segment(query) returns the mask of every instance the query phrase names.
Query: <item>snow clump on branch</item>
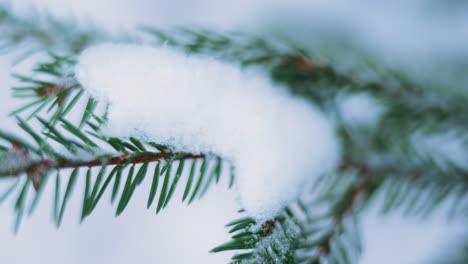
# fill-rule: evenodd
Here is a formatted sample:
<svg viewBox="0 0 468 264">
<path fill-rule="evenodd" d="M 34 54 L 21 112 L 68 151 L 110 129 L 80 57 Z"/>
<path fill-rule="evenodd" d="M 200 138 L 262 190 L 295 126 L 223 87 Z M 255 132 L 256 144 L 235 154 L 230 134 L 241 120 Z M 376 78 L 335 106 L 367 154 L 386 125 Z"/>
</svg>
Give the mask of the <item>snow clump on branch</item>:
<svg viewBox="0 0 468 264">
<path fill-rule="evenodd" d="M 296 199 L 308 184 L 318 177 L 334 168 L 339 158 L 339 143 L 332 122 L 316 107 L 304 99 L 291 95 L 286 88 L 274 84 L 267 78 L 256 72 L 245 71 L 234 65 L 218 61 L 211 58 L 185 54 L 169 47 L 157 47 L 142 45 L 101 44 L 87 49 L 80 56 L 75 71 L 77 80 L 94 96 L 109 103 L 109 121 L 106 128 L 106 134 L 122 137 L 134 136 L 173 146 L 176 150 L 194 153 L 215 153 L 235 164 L 236 184 L 241 204 L 250 214 L 259 218 L 272 217 L 288 204 Z"/>
</svg>

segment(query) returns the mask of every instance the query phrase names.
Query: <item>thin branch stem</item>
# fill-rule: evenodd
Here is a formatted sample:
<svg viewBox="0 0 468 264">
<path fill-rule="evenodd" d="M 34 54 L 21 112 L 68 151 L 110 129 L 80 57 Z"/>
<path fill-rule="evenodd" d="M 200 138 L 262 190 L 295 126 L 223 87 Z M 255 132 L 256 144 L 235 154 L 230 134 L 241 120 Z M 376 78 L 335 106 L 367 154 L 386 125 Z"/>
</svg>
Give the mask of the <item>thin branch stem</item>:
<svg viewBox="0 0 468 264">
<path fill-rule="evenodd" d="M 67 168 L 88 167 L 93 167 L 105 165 L 119 165 L 129 163 L 136 164 L 150 162 L 154 162 L 158 161 L 179 155 L 181 153 L 165 152 L 145 154 L 132 157 L 128 153 L 124 153 L 121 155 L 105 159 L 95 159 L 93 160 L 80 162 L 64 160 L 59 160 L 58 165 L 54 168 L 61 169 Z M 174 160 L 191 159 L 196 159 L 205 157 L 205 155 L 201 154 L 196 155 L 192 154 L 188 154 Z"/>
<path fill-rule="evenodd" d="M 33 175 L 54 169 L 60 170 L 61 169 L 89 167 L 97 167 L 105 165 L 121 165 L 129 163 L 133 164 L 137 164 L 151 162 L 155 162 L 166 159 L 175 158 L 172 160 L 195 159 L 206 157 L 204 154 L 192 154 L 180 155 L 183 153 L 171 152 L 148 153 L 136 155 L 131 155 L 126 152 L 117 156 L 98 158 L 85 161 L 78 161 L 64 158 L 54 159 L 43 159 L 35 161 L 31 161 L 26 168 L 18 168 L 18 170 L 9 172 L 7 176 L 16 177 L 24 173 L 28 175 Z"/>
</svg>

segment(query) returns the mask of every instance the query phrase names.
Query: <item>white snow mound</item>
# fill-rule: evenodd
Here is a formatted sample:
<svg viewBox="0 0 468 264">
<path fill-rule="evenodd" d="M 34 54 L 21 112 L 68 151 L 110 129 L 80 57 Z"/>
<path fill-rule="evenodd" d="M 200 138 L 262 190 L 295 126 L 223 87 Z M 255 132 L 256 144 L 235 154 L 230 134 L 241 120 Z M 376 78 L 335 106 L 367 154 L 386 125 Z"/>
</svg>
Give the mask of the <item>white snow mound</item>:
<svg viewBox="0 0 468 264">
<path fill-rule="evenodd" d="M 75 71 L 77 80 L 92 94 L 98 98 L 109 102 L 109 121 L 105 132 L 109 135 L 123 137 L 134 136 L 173 146 L 177 151 L 215 153 L 234 163 L 236 170 L 236 182 L 241 204 L 253 217 L 264 218 L 273 216 L 284 206 L 298 197 L 308 183 L 335 166 L 339 157 L 339 145 L 333 124 L 322 112 L 306 100 L 291 95 L 286 88 L 274 84 L 259 73 L 245 71 L 234 65 L 199 56 L 190 56 L 168 47 L 157 47 L 142 45 L 101 44 L 87 49 L 80 56 Z"/>
</svg>

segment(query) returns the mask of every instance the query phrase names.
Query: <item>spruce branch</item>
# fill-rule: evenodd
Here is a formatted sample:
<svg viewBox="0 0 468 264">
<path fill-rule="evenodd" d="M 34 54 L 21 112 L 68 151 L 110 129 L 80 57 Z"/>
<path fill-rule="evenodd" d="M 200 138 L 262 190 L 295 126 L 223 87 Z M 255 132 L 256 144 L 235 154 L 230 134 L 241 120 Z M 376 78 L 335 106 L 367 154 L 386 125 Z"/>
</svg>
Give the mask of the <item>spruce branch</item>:
<svg viewBox="0 0 468 264">
<path fill-rule="evenodd" d="M 99 126 L 92 126 L 88 121 L 83 123 L 84 117 L 76 125 L 64 119 L 47 121 L 37 116 L 38 121 L 44 126 L 45 130 L 40 136 L 26 121 L 18 118 L 18 125 L 34 140 L 36 144 L 30 144 L 26 139 L 0 131 L 0 138 L 12 145 L 11 149 L 3 149 L 3 155 L 0 160 L 0 175 L 5 179 L 22 175 L 28 175 L 27 181 L 23 181 L 23 190 L 28 191 L 31 181 L 37 192 L 37 197 L 41 192 L 43 183 L 48 175 L 57 170 L 55 195 L 60 198 L 60 184 L 61 172 L 72 170 L 67 189 L 61 206 L 57 204 L 60 199 L 56 199 L 55 211 L 57 226 L 61 223 L 66 205 L 80 169 L 87 169 L 86 180 L 86 188 L 83 205 L 82 220 L 91 214 L 105 191 L 110 185 L 110 180 L 115 179 L 112 197 L 116 198 L 124 169 L 130 167 L 117 210 L 117 215 L 121 214 L 127 206 L 134 191 L 148 174 L 148 166 L 152 164 L 163 164 L 161 169 L 155 169 L 153 183 L 164 174 L 164 179 L 157 208 L 157 212 L 166 207 L 180 182 L 184 160 L 194 160 L 185 193 L 191 193 L 189 204 L 198 196 L 202 196 L 214 182 L 204 181 L 207 165 L 213 159 L 212 155 L 173 152 L 170 147 L 151 142 L 143 142 L 135 138 L 121 139 L 102 135 Z M 221 159 L 215 158 L 216 165 L 210 175 L 218 180 L 221 176 Z M 64 147 L 72 156 L 64 155 L 53 146 L 51 141 Z M 83 159 L 76 155 L 78 149 L 88 152 L 93 158 Z M 203 159 L 203 164 L 197 177 L 195 171 L 195 163 L 196 159 Z M 109 154 L 97 154 L 102 151 L 103 143 L 115 149 Z M 91 181 L 91 168 L 99 168 L 99 173 L 93 184 Z M 158 186 L 154 184 L 148 201 L 152 201 L 155 197 Z M 88 103 L 87 108 L 89 116 L 96 117 Z M 172 166 L 178 165 L 177 173 L 172 177 Z M 190 187 L 192 180 L 198 181 L 195 187 Z M 106 173 L 106 167 L 114 167 L 110 173 Z M 101 125 L 105 123 L 106 118 L 99 118 Z M 63 131 L 59 132 L 57 125 L 61 125 Z M 96 143 L 91 136 L 100 141 Z M 9 191 L 4 196 L 14 193 Z M 83 124 L 83 128 L 79 128 L 79 124 Z M 61 212 L 56 211 L 62 206 Z M 82 130 L 88 128 L 94 131 Z M 203 182 L 204 188 L 199 188 Z M 134 175 L 138 165 L 140 167 Z M 38 204 L 36 198 L 34 204 Z M 22 201 L 19 205 L 24 206 Z M 4 165 L 10 163 L 9 167 Z M 21 218 L 22 214 L 17 217 Z"/>
<path fill-rule="evenodd" d="M 271 220 L 266 221 L 259 225 L 253 218 L 241 218 L 228 224 L 232 237 L 231 241 L 225 243 L 213 249 L 212 252 L 231 250 L 249 250 L 235 255 L 232 260 L 233 263 L 251 262 L 274 263 L 329 263 L 330 261 L 340 263 L 356 263 L 362 248 L 359 236 L 357 219 L 359 215 L 375 198 L 378 192 L 385 194 L 382 212 L 387 213 L 391 210 L 404 209 L 405 213 L 427 215 L 435 210 L 437 206 L 457 193 L 463 197 L 467 195 L 466 176 L 458 177 L 446 173 L 441 175 L 442 171 L 430 171 L 427 167 L 413 168 L 404 168 L 400 166 L 374 168 L 369 164 L 348 160 L 344 160 L 338 168 L 339 173 L 351 178 L 346 180 L 341 177 L 330 177 L 320 180 L 309 194 L 321 189 L 321 195 L 313 199 L 308 203 L 301 200 L 287 207 L 282 214 Z M 328 207 L 325 213 L 314 213 L 324 206 Z M 454 211 L 466 208 L 466 204 L 460 203 Z M 288 248 L 287 253 L 277 248 Z M 430 191 L 429 197 L 426 191 Z"/>
<path fill-rule="evenodd" d="M 309 199 L 309 192 L 301 199 L 285 208 L 283 212 L 275 218 L 265 221 L 260 224 L 252 218 L 244 217 L 225 225 L 230 228 L 231 240 L 213 249 L 212 252 L 231 250 L 244 250 L 232 257 L 232 263 L 327 263 L 335 261 L 341 263 L 356 263 L 362 248 L 356 219 L 359 212 L 363 207 L 368 196 L 367 191 L 361 178 L 350 175 L 348 179 L 328 175 L 317 182 L 313 189 L 323 190 L 323 195 Z"/>
<path fill-rule="evenodd" d="M 341 163 L 339 169 L 344 172 L 347 171 L 355 171 L 359 174 L 362 181 L 362 192 L 368 196 L 366 204 L 370 204 L 375 199 L 382 198 L 381 213 L 386 214 L 397 211 L 405 215 L 418 216 L 426 218 L 449 202 L 451 209 L 445 213 L 448 219 L 453 219 L 459 217 L 466 217 L 468 214 L 468 204 L 465 199 L 468 194 L 468 172 L 465 168 L 460 168 L 452 164 L 449 169 L 443 169 L 430 162 L 410 165 L 399 162 L 394 162 L 377 166 L 358 161 L 346 160 Z M 381 194 L 380 198 L 377 194 Z"/>
<path fill-rule="evenodd" d="M 101 130 L 107 120 L 107 107 L 105 103 L 99 102 L 86 92 L 76 81 L 71 70 L 76 62 L 72 56 L 60 56 L 49 52 L 48 60 L 38 63 L 33 72 L 39 73 L 40 79 L 34 76 L 14 75 L 23 86 L 13 88 L 13 95 L 18 98 L 34 98 L 31 102 L 11 113 L 17 117 L 18 125 L 29 138 L 18 136 L 0 130 L 0 138 L 12 147 L 1 146 L 3 155 L 0 163 L 12 161 L 11 166 L 0 166 L 0 174 L 2 179 L 17 178 L 22 175 L 27 175 L 27 180 L 21 182 L 23 193 L 27 192 L 31 183 L 37 192 L 31 209 L 37 204 L 47 178 L 53 171 L 57 171 L 56 181 L 54 213 L 57 226 L 61 223 L 67 203 L 77 180 L 79 171 L 87 169 L 86 178 L 85 194 L 83 199 L 82 220 L 91 214 L 105 191 L 110 188 L 111 179 L 115 181 L 112 191 L 112 200 L 117 199 L 120 187 L 122 192 L 115 214 L 120 215 L 126 208 L 135 190 L 149 173 L 149 165 L 158 164 L 153 174 L 153 182 L 148 202 L 148 209 L 156 197 L 157 191 L 160 190 L 156 213 L 168 205 L 176 189 L 181 183 L 184 161 L 192 161 L 190 176 L 187 182 L 184 194 L 185 198 L 190 195 L 189 204 L 197 197 L 201 197 L 214 183 L 218 183 L 222 173 L 221 166 L 222 160 L 209 153 L 197 154 L 184 153 L 173 151 L 171 147 L 149 141 L 145 142 L 132 137 L 127 139 L 105 136 Z M 60 194 L 60 178 L 66 178 L 67 171 L 71 171 L 63 199 Z M 84 107 L 78 120 L 68 119 L 68 113 L 75 111 L 80 102 Z M 203 165 L 197 174 L 195 160 L 203 159 Z M 98 168 L 99 172 L 94 182 L 91 181 L 93 168 Z M 121 183 L 125 168 L 129 168 L 125 184 Z M 13 188 L 2 196 L 2 200 L 15 193 Z M 215 166 L 212 172 L 207 171 L 207 166 L 213 162 Z M 18 226 L 24 210 L 18 210 Z M 110 173 L 106 172 L 106 167 L 114 167 Z M 158 185 L 159 177 L 163 177 L 162 185 Z M 81 153 L 86 153 L 87 158 L 80 158 Z M 18 206 L 25 206 L 22 199 Z M 177 170 L 173 170 L 171 166 L 178 166 Z M 204 174 L 211 175 L 207 180 Z"/>
<path fill-rule="evenodd" d="M 107 39 L 120 39 L 125 40 L 125 37 L 120 37 L 112 36 L 96 26 L 87 28 L 79 25 L 76 21 L 60 19 L 33 11 L 28 17 L 15 15 L 9 7 L 5 5 L 0 5 L 0 28 L 2 32 L 0 39 L 0 51 L 7 52 L 12 49 L 25 48 L 24 56 L 28 56 L 33 53 L 48 50 L 77 53 L 89 45 Z M 30 19 L 34 16 L 34 20 Z"/>
<path fill-rule="evenodd" d="M 117 209 L 117 215 L 121 214 L 127 206 L 135 190 L 149 173 L 148 168 L 150 164 L 157 164 L 153 177 L 153 183 L 149 198 L 149 209 L 159 187 L 153 184 L 158 181 L 160 177 L 164 177 L 164 183 L 161 188 L 157 208 L 157 213 L 168 205 L 177 187 L 181 183 L 180 179 L 183 171 L 183 162 L 192 161 L 191 177 L 187 180 L 186 193 L 191 193 L 190 204 L 196 196 L 202 196 L 206 190 L 202 190 L 199 185 L 192 187 L 190 183 L 194 178 L 200 183 L 204 184 L 206 189 L 214 183 L 209 181 L 203 182 L 207 164 L 212 158 L 206 155 L 168 152 L 145 152 L 124 153 L 117 156 L 104 156 L 97 159 L 83 161 L 71 159 L 40 159 L 28 161 L 13 161 L 24 165 L 19 166 L 14 170 L 1 171 L 6 176 L 2 179 L 15 178 L 20 179 L 20 174 L 29 176 L 23 181 L 21 195 L 17 199 L 23 199 L 24 193 L 28 192 L 31 182 L 36 190 L 36 197 L 30 208 L 35 207 L 42 192 L 47 178 L 53 171 L 57 171 L 55 195 L 57 197 L 55 203 L 55 220 L 58 227 L 61 223 L 67 203 L 80 170 L 87 170 L 86 177 L 85 195 L 83 200 L 82 221 L 91 214 L 105 191 L 110 188 L 112 180 L 116 181 L 112 190 L 112 200 L 116 198 L 120 189 L 122 194 Z M 68 180 L 67 189 L 60 206 L 60 179 L 67 176 L 61 176 L 62 171 L 71 171 L 71 175 Z M 125 184 L 121 190 L 120 183 L 125 167 L 130 167 Z M 194 170 L 197 159 L 202 159 L 205 166 L 200 167 L 200 174 L 197 176 Z M 98 168 L 99 172 L 94 181 L 90 181 L 92 168 Z M 17 185 L 15 185 L 2 196 L 2 201 L 12 194 Z M 217 178 L 221 177 L 221 171 L 216 168 L 220 165 L 216 165 L 212 172 Z M 172 175 L 172 166 L 178 166 L 176 174 Z M 25 207 L 25 202 L 17 200 L 18 206 Z M 109 167 L 113 168 L 110 173 L 105 170 Z M 24 212 L 23 208 L 17 212 Z M 218 157 L 215 162 L 220 162 Z M 60 212 L 56 211 L 61 207 Z M 5 161 L 0 159 L 0 163 Z M 22 214 L 17 217 L 22 218 Z M 29 158 L 26 156 L 21 159 Z"/>
<path fill-rule="evenodd" d="M 27 164 L 27 166 L 18 166 L 18 168 L 13 169 L 6 169 L 6 166 L 0 167 L 0 177 L 17 177 L 25 172 L 30 173 L 34 173 L 38 171 L 49 170 L 57 170 L 75 168 L 83 168 L 100 167 L 106 165 L 110 166 L 112 165 L 137 164 L 153 162 L 170 159 L 174 161 L 189 159 L 198 159 L 207 157 L 203 154 L 191 154 L 172 152 L 144 152 L 133 154 L 125 153 L 115 156 L 106 157 L 108 155 L 95 159 L 83 161 L 68 159 L 60 157 L 56 159 L 49 159 L 33 160 L 28 156 L 19 156 L 11 153 L 14 157 L 9 157 L 9 159 L 13 159 L 20 164 Z"/>
<path fill-rule="evenodd" d="M 389 69 L 382 69 L 382 74 L 377 81 L 361 80 L 348 72 L 340 71 L 335 62 L 323 60 L 319 55 L 290 43 L 239 33 L 220 33 L 204 30 L 181 29 L 168 33 L 152 28 L 146 27 L 141 29 L 157 45 L 169 45 L 188 53 L 209 55 L 218 59 L 236 63 L 241 67 L 258 67 L 268 73 L 273 81 L 283 84 L 294 94 L 308 99 L 330 112 L 337 113 L 336 98 L 342 94 L 369 93 L 379 99 L 388 109 L 374 129 L 365 130 L 339 121 L 344 158 L 334 175 L 325 175 L 315 187 L 286 208 L 275 218 L 260 222 L 250 216 L 245 216 L 228 224 L 231 240 L 211 251 L 243 250 L 232 258 L 234 263 L 249 261 L 255 263 L 355 263 L 362 249 L 359 237 L 358 216 L 379 192 L 384 194 L 383 213 L 400 209 L 409 214 L 429 215 L 444 202 L 455 196 L 451 217 L 467 215 L 468 171 L 453 164 L 442 169 L 430 159 L 415 157 L 414 150 L 407 151 L 411 135 L 416 130 L 441 131 L 455 129 L 466 131 L 466 99 L 437 87 L 427 87 Z M 101 129 L 107 120 L 106 105 L 92 97 L 78 84 L 73 75 L 76 54 L 88 46 L 104 39 L 116 39 L 135 42 L 137 38 L 111 37 L 98 31 L 72 31 L 70 26 L 57 21 L 45 19 L 42 25 L 14 16 L 7 8 L 0 8 L 0 27 L 6 30 L 0 41 L 6 51 L 21 43 L 32 43 L 35 49 L 49 50 L 49 60 L 37 64 L 31 76 L 14 75 L 21 85 L 12 89 L 14 97 L 29 100 L 11 115 L 17 117 L 19 127 L 28 135 L 30 140 L 0 130 L 0 137 L 5 143 L 0 144 L 0 180 L 14 179 L 14 183 L 0 197 L 0 203 L 20 189 L 15 203 L 16 231 L 25 211 L 28 192 L 32 184 L 37 191 L 28 212 L 33 211 L 51 173 L 56 171 L 55 186 L 54 219 L 59 227 L 79 174 L 84 171 L 85 188 L 81 218 L 83 220 L 92 213 L 106 190 L 112 190 L 112 201 L 118 200 L 116 216 L 124 211 L 137 188 L 148 175 L 153 175 L 147 206 L 158 213 L 168 205 L 181 181 L 184 168 L 190 168 L 181 200 L 190 204 L 195 198 L 203 196 L 210 186 L 219 182 L 223 168 L 221 158 L 211 154 L 180 153 L 170 147 L 133 138 L 116 138 L 103 135 Z M 79 120 L 71 120 L 68 114 L 73 111 L 81 113 Z M 64 194 L 60 189 L 60 182 L 68 179 Z M 79 153 L 86 153 L 92 158 L 80 159 Z M 105 147 L 113 148 L 111 154 L 104 151 Z M 379 163 L 372 162 L 370 157 L 379 158 Z M 229 187 L 235 178 L 232 172 Z M 85 105 L 84 109 L 78 109 L 79 104 Z"/>
</svg>

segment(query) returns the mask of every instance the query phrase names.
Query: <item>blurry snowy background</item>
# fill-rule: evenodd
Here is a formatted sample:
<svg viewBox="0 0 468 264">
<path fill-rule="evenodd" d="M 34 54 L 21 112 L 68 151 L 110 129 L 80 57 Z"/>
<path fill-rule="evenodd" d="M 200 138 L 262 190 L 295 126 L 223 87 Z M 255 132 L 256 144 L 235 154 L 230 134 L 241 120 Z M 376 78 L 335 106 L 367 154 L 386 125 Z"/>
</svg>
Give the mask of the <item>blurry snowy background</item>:
<svg viewBox="0 0 468 264">
<path fill-rule="evenodd" d="M 323 50 L 330 41 L 354 51 L 360 51 L 387 64 L 406 69 L 417 78 L 453 85 L 454 75 L 458 82 L 465 82 L 468 77 L 451 70 L 454 65 L 468 66 L 468 1 L 456 0 L 333 1 L 311 0 L 272 1 L 260 0 L 219 1 L 203 0 L 186 1 L 180 0 L 167 1 L 155 0 L 22 0 L 8 1 L 0 0 L 0 3 L 9 3 L 18 13 L 27 13 L 33 8 L 42 12 L 48 12 L 60 17 L 73 17 L 80 21 L 102 25 L 113 31 L 130 30 L 135 26 L 143 24 L 161 27 L 168 27 L 176 25 L 201 26 L 226 30 L 246 30 L 264 34 L 273 33 L 293 39 L 301 44 Z M 14 236 L 12 231 L 13 215 L 9 206 L 0 206 L 0 251 L 2 263 L 218 263 L 227 263 L 231 253 L 208 254 L 208 250 L 227 240 L 227 233 L 222 226 L 236 217 L 237 205 L 234 192 L 221 188 L 212 188 L 206 197 L 190 206 L 174 203 L 159 215 L 145 209 L 146 198 L 144 190 L 136 193 L 126 212 L 120 218 L 114 218 L 114 209 L 107 203 L 101 203 L 100 208 L 80 226 L 78 216 L 81 205 L 80 195 L 74 195 L 61 228 L 57 231 L 51 219 L 52 189 L 47 190 L 35 214 L 23 224 L 18 235 Z M 448 222 L 441 214 L 423 222 L 417 219 L 404 218 L 399 215 L 380 217 L 376 208 L 366 213 L 362 223 L 365 252 L 362 258 L 363 264 L 388 263 L 423 263 L 432 256 L 444 252 L 444 246 L 460 233 L 462 223 Z M 14 56 L 0 56 L 0 110 L 2 129 L 9 125 L 6 115 L 17 103 L 9 98 L 11 64 Z M 365 118 L 371 110 L 365 100 L 361 103 L 350 103 L 347 107 L 350 113 Z M 353 64 L 353 52 L 348 53 L 349 64 Z M 456 157 L 464 153 L 450 152 Z"/>
</svg>

